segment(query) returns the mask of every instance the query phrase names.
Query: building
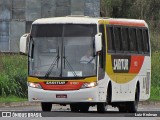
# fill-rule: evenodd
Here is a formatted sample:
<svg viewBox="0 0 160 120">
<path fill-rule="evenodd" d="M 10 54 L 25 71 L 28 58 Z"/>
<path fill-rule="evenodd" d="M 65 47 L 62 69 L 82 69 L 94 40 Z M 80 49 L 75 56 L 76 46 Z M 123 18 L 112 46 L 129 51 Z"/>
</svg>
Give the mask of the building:
<svg viewBox="0 0 160 120">
<path fill-rule="evenodd" d="M 39 18 L 52 17 L 64 16 L 71 15 L 83 15 L 87 16 L 98 17 L 100 13 L 100 0 L 0 0 L 0 52 L 19 52 L 19 42 L 20 36 L 21 36 L 25 33 L 29 32 L 30 28 L 31 25 L 33 21 Z"/>
</svg>

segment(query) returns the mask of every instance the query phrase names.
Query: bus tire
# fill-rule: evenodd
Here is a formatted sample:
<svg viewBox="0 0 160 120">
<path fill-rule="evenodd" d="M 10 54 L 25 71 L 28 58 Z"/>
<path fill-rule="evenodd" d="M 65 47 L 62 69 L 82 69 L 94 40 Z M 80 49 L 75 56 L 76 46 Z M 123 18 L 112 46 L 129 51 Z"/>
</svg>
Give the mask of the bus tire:
<svg viewBox="0 0 160 120">
<path fill-rule="evenodd" d="M 52 107 L 52 103 L 47 103 L 43 102 L 41 103 L 42 111 L 51 111 Z"/>
<path fill-rule="evenodd" d="M 103 113 L 107 111 L 107 103 L 98 103 L 97 106 L 97 110 L 99 113 Z"/>
<path fill-rule="evenodd" d="M 128 104 L 129 107 L 128 112 L 132 113 L 136 113 L 138 108 L 139 96 L 139 90 L 137 86 L 135 96 L 135 101 L 129 102 L 129 106 Z"/>
<path fill-rule="evenodd" d="M 111 103 L 112 95 L 112 90 L 111 81 L 108 86 L 106 100 L 106 102 L 102 103 L 98 103 L 97 106 L 97 110 L 99 113 L 103 113 L 107 111 L 108 102 L 109 103 Z"/>
<path fill-rule="evenodd" d="M 122 105 L 124 106 L 119 106 L 118 108 L 120 113 L 127 113 L 128 111 L 129 110 L 125 107 L 128 105 Z"/>
<path fill-rule="evenodd" d="M 89 109 L 89 105 L 81 105 L 80 108 L 80 112 L 88 112 Z"/>
<path fill-rule="evenodd" d="M 78 105 L 76 104 L 70 104 L 70 108 L 72 112 L 79 112 L 80 109 Z"/>
</svg>

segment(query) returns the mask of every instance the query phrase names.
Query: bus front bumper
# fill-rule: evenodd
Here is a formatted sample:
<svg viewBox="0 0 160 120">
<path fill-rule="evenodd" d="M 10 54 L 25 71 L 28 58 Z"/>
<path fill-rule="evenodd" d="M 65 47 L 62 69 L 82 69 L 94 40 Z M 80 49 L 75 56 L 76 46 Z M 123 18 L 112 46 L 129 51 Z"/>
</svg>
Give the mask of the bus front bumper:
<svg viewBox="0 0 160 120">
<path fill-rule="evenodd" d="M 56 104 L 61 103 L 71 103 L 88 102 L 99 102 L 98 99 L 98 87 L 91 88 L 87 88 L 78 90 L 66 91 L 55 91 L 39 89 L 36 88 L 28 87 L 28 100 L 31 102 L 35 101 L 42 102 L 47 102 L 58 103 Z"/>
</svg>

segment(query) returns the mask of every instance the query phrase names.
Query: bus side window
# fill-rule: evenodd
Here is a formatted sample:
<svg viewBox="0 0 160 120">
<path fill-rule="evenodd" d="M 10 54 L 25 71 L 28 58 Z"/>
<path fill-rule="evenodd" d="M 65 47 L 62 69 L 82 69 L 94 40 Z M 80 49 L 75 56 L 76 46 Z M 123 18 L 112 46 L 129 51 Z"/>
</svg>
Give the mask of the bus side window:
<svg viewBox="0 0 160 120">
<path fill-rule="evenodd" d="M 130 51 L 134 53 L 138 52 L 137 51 L 137 42 L 136 33 L 136 29 L 134 28 L 130 28 L 129 35 L 130 33 Z"/>
<path fill-rule="evenodd" d="M 143 29 L 143 38 L 144 48 L 144 52 L 147 53 L 149 52 L 149 39 L 148 30 L 147 29 Z"/>
<path fill-rule="evenodd" d="M 143 48 L 144 50 L 143 45 L 143 35 L 142 37 L 143 33 L 142 35 L 142 29 L 137 29 L 137 41 L 138 47 L 138 51 L 141 55 L 143 52 Z"/>
<path fill-rule="evenodd" d="M 129 50 L 129 29 L 124 27 L 122 29 L 122 36 L 123 36 L 122 40 L 122 44 L 123 48 L 122 48 L 124 52 L 128 52 Z"/>
<path fill-rule="evenodd" d="M 109 53 L 114 52 L 115 52 L 114 40 L 113 27 L 114 26 L 106 26 L 107 36 L 107 41 L 108 51 Z"/>
<path fill-rule="evenodd" d="M 114 37 L 115 49 L 117 53 L 117 51 L 120 52 L 121 50 L 121 37 L 122 39 L 121 34 L 121 28 L 119 27 L 114 27 Z"/>
</svg>

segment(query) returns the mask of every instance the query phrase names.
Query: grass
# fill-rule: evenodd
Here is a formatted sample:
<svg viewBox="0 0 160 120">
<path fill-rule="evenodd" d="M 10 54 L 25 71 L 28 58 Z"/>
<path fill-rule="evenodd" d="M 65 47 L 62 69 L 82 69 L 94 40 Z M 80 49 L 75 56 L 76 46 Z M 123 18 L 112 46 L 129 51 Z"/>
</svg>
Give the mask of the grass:
<svg viewBox="0 0 160 120">
<path fill-rule="evenodd" d="M 12 95 L 20 97 L 27 97 L 27 87 L 26 83 L 27 79 L 27 58 L 26 56 L 22 56 L 17 54 L 15 55 L 5 54 L 1 54 L 0 57 L 0 96 L 8 96 Z"/>
<path fill-rule="evenodd" d="M 150 95 L 151 93 L 150 98 L 149 100 L 152 101 L 160 101 L 160 87 L 153 87 L 152 85 L 151 90 L 151 91 Z"/>
<path fill-rule="evenodd" d="M 151 80 L 151 93 L 150 100 L 153 101 L 160 101 L 160 52 L 159 51 L 155 51 L 157 52 L 152 53 L 152 59 L 151 64 L 152 62 L 151 71 L 151 75 L 152 73 Z"/>
<path fill-rule="evenodd" d="M 20 102 L 27 101 L 27 99 L 25 98 L 21 98 L 16 96 L 10 95 L 11 96 L 3 97 L 1 95 L 0 99 L 0 103 L 3 103 L 6 102 L 4 103 L 9 102 Z"/>
<path fill-rule="evenodd" d="M 152 52 L 151 66 L 152 64 L 151 69 L 151 74 L 152 74 L 151 78 L 152 82 L 152 86 L 157 87 L 155 88 L 160 87 L 160 52 L 157 51 L 153 53 Z"/>
</svg>

